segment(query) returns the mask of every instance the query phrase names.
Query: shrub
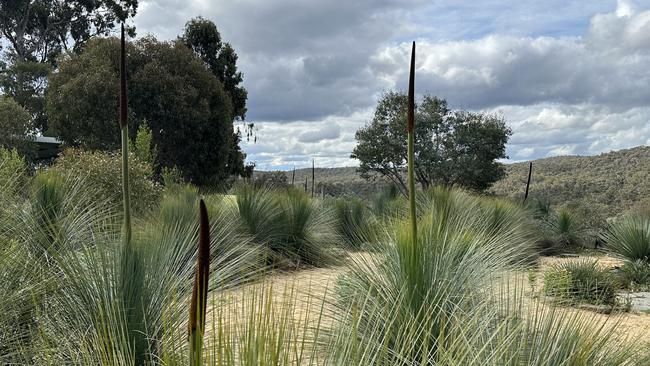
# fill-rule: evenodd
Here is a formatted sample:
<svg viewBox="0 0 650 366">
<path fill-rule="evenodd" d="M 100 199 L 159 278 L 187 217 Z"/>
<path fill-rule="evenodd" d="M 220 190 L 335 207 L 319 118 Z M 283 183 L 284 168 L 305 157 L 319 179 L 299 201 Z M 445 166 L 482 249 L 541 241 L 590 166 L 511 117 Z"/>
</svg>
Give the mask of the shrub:
<svg viewBox="0 0 650 366">
<path fill-rule="evenodd" d="M 334 228 L 333 214 L 318 200 L 310 199 L 305 193 L 295 190 L 289 190 L 284 193 L 276 193 L 280 204 L 281 212 L 281 221 L 284 225 L 280 241 L 273 246 L 274 250 L 298 265 L 303 264 L 310 266 L 323 266 L 335 262 L 334 244 L 337 240 Z"/>
<path fill-rule="evenodd" d="M 25 160 L 21 157 L 15 149 L 9 150 L 0 147 L 0 198 L 10 198 L 14 197 L 20 193 L 25 185 L 27 178 L 27 168 Z"/>
<path fill-rule="evenodd" d="M 121 160 L 119 154 L 106 152 L 91 152 L 73 149 L 68 149 L 57 160 L 52 169 L 65 176 L 73 176 L 83 179 L 87 190 L 93 194 L 97 199 L 102 201 L 107 200 L 111 202 L 118 208 L 122 206 L 121 188 Z M 131 207 L 134 213 L 141 214 L 153 208 L 157 203 L 162 192 L 162 187 L 151 178 L 152 171 L 151 166 L 139 160 L 136 155 L 131 155 L 129 169 L 130 179 L 130 191 L 132 199 Z"/>
<path fill-rule="evenodd" d="M 650 284 L 650 265 L 647 261 L 639 260 L 634 261 L 628 261 L 622 266 L 622 270 L 625 278 L 629 285 L 633 289 L 646 289 Z"/>
<path fill-rule="evenodd" d="M 625 217 L 615 222 L 609 226 L 602 236 L 607 248 L 613 252 L 631 261 L 635 261 L 639 260 L 643 261 L 650 262 L 650 217 L 646 217 L 638 215 Z"/>
<path fill-rule="evenodd" d="M 597 305 L 616 305 L 617 295 L 616 291 L 620 285 L 612 274 L 606 270 L 599 267 L 596 261 L 570 261 L 555 266 L 544 275 L 544 283 L 543 292 L 548 295 L 556 297 L 562 300 L 566 300 L 570 303 L 579 303 L 584 302 Z"/>
</svg>

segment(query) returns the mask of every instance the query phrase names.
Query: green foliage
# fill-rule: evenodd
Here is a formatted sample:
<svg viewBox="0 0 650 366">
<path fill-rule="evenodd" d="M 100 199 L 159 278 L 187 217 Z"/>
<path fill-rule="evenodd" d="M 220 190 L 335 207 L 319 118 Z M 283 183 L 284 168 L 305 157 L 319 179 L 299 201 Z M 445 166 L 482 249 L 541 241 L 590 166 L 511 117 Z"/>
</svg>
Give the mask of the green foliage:
<svg viewBox="0 0 650 366">
<path fill-rule="evenodd" d="M 609 226 L 602 236 L 607 248 L 613 252 L 631 261 L 642 260 L 640 261 L 650 262 L 650 217 L 636 216 L 628 216 L 614 222 Z"/>
<path fill-rule="evenodd" d="M 639 260 L 633 261 L 627 261 L 621 268 L 623 272 L 625 278 L 627 282 L 632 289 L 647 289 L 650 285 L 650 265 L 647 261 Z"/>
<path fill-rule="evenodd" d="M 395 217 L 403 216 L 404 207 L 403 202 L 396 186 L 391 184 L 383 189 L 372 198 L 372 211 L 378 218 L 385 219 Z"/>
<path fill-rule="evenodd" d="M 562 156 L 535 160 L 530 190 L 530 197 L 545 198 L 555 207 L 566 206 L 574 209 L 578 206 L 585 207 L 590 214 L 583 218 L 587 220 L 598 219 L 592 225 L 612 217 L 621 215 L 643 203 L 650 195 L 650 187 L 647 183 L 650 179 L 650 146 L 640 146 L 633 148 L 605 153 L 595 156 Z M 506 177 L 496 183 L 490 191 L 496 194 L 509 197 L 519 202 L 523 200 L 528 170 L 528 162 L 505 165 Z"/>
<path fill-rule="evenodd" d="M 115 207 L 122 207 L 122 198 L 119 194 L 119 190 L 122 185 L 121 178 L 121 159 L 119 154 L 108 152 L 91 152 L 74 149 L 67 149 L 56 161 L 52 169 L 63 175 L 79 177 L 83 179 L 90 194 L 100 201 L 112 201 Z M 156 205 L 162 191 L 160 185 L 153 180 L 151 175 L 152 167 L 139 159 L 133 154 L 130 160 L 129 170 L 130 178 L 129 185 L 132 198 L 132 209 L 135 214 L 139 215 L 146 212 Z"/>
<path fill-rule="evenodd" d="M 35 151 L 35 146 L 29 134 L 33 132 L 34 128 L 31 117 L 28 111 L 11 98 L 6 96 L 0 96 L 0 131 L 3 131 L 0 135 L 0 148 L 8 149 L 10 150 L 15 149 L 23 156 L 31 157 Z"/>
<path fill-rule="evenodd" d="M 200 17 L 192 19 L 185 24 L 184 34 L 179 38 L 185 45 L 196 53 L 206 65 L 211 72 L 216 76 L 223 85 L 230 98 L 232 105 L 233 115 L 243 120 L 245 119 L 246 108 L 247 92 L 241 84 L 243 80 L 243 75 L 237 68 L 236 64 L 238 57 L 231 45 L 228 43 L 223 43 L 219 32 L 213 21 Z"/>
<path fill-rule="evenodd" d="M 414 246 L 410 225 L 401 221 L 396 234 L 386 242 L 384 255 L 377 258 L 364 258 L 353 264 L 350 273 L 339 281 L 338 289 L 344 308 L 353 304 L 365 307 L 357 315 L 359 344 L 373 343 L 375 334 L 381 334 L 381 346 L 386 347 L 387 364 L 408 364 L 397 360 L 436 360 L 445 346 L 463 332 L 458 326 L 463 322 L 463 317 L 480 309 L 479 303 L 486 301 L 487 292 L 478 290 L 489 287 L 490 275 L 513 265 L 523 253 L 532 253 L 532 241 L 527 240 L 528 232 L 520 223 L 519 217 L 508 218 L 509 223 L 502 222 L 497 231 L 494 223 L 493 214 L 481 210 L 481 201 L 462 192 L 438 188 L 421 197 L 418 207 L 419 216 L 417 241 Z M 394 359 L 388 356 L 394 352 L 400 355 Z M 456 310 L 467 309 L 467 313 Z M 414 258 L 419 265 L 414 265 Z M 418 331 L 412 328 L 417 325 Z"/>
<path fill-rule="evenodd" d="M 581 236 L 582 232 L 582 227 L 578 217 L 571 211 L 565 208 L 560 208 L 557 212 L 555 218 L 550 224 L 552 228 L 553 232 L 556 236 L 556 240 L 560 245 L 571 246 L 577 246 L 581 244 L 582 240 Z"/>
<path fill-rule="evenodd" d="M 232 111 L 229 98 L 221 83 L 192 51 L 179 42 L 160 42 L 151 37 L 144 37 L 127 45 L 127 71 L 129 90 L 129 120 L 133 122 L 148 121 L 152 134 L 152 144 L 157 150 L 156 169 L 177 167 L 183 174 L 184 179 L 198 185 L 224 182 L 237 168 L 228 163 L 243 163 L 243 159 L 232 159 L 235 140 Z M 119 42 L 116 38 L 93 39 L 86 44 L 83 53 L 72 54 L 60 62 L 58 72 L 50 76 L 47 100 L 48 122 L 53 133 L 69 145 L 91 149 L 112 150 L 119 146 L 119 135 L 117 131 L 118 54 Z M 135 123 L 129 123 L 130 138 L 134 137 L 139 126 Z"/>
<path fill-rule="evenodd" d="M 585 245 L 587 234 L 589 230 L 584 223 L 583 215 L 579 215 L 572 210 L 566 207 L 561 207 L 558 209 L 553 209 L 548 201 L 533 199 L 527 202 L 525 207 L 533 218 L 533 223 L 537 229 L 537 246 L 541 253 L 545 255 L 551 255 L 569 251 L 574 251 Z"/>
<path fill-rule="evenodd" d="M 365 248 L 369 244 L 373 244 L 378 236 L 377 231 L 379 230 L 370 210 L 364 205 L 363 201 L 355 197 L 345 197 L 336 199 L 333 203 L 334 213 L 336 220 L 336 226 L 339 234 L 343 240 L 346 247 L 352 250 L 360 250 Z"/>
<path fill-rule="evenodd" d="M 287 188 L 289 185 L 287 181 L 287 176 L 284 172 L 278 171 L 273 172 L 258 172 L 254 174 L 253 179 L 253 184 L 259 187 L 276 188 L 278 189 Z"/>
<path fill-rule="evenodd" d="M 578 304 L 582 302 L 598 305 L 615 305 L 617 302 L 617 295 L 616 291 L 620 286 L 615 277 L 608 271 L 599 267 L 596 261 L 569 261 L 555 266 L 544 275 L 544 283 L 543 292 L 549 295 Z"/>
<path fill-rule="evenodd" d="M 173 191 L 179 189 L 183 187 L 185 183 L 183 179 L 182 174 L 176 167 L 168 168 L 166 167 L 162 169 L 161 175 L 164 187 L 166 191 Z"/>
<path fill-rule="evenodd" d="M 37 128 L 42 131 L 46 130 L 47 124 L 45 112 L 45 100 L 44 96 L 47 84 L 47 79 L 53 68 L 51 64 L 33 61 L 23 61 L 15 60 L 10 66 L 0 72 L 0 87 L 3 91 L 6 97 L 12 99 L 22 107 L 28 114 L 30 127 Z"/>
<path fill-rule="evenodd" d="M 9 150 L 0 147 L 0 199 L 5 198 L 12 198 L 22 192 L 27 179 L 27 167 L 24 158 L 19 155 L 16 149 Z"/>
<path fill-rule="evenodd" d="M 155 146 L 152 142 L 152 133 L 146 121 L 139 125 L 135 139 L 131 143 L 129 149 L 136 157 L 139 161 L 148 165 L 152 168 L 151 176 L 152 174 L 153 176 L 155 164 L 157 160 L 157 151 Z"/>
<path fill-rule="evenodd" d="M 267 254 L 271 262 L 282 266 L 321 266 L 329 264 L 335 261 L 335 255 L 332 251 L 333 245 L 337 240 L 332 213 L 321 203 L 311 199 L 304 193 L 298 190 L 274 191 L 267 188 L 255 188 L 248 185 L 242 185 L 236 191 L 236 212 L 241 220 L 241 228 L 242 232 L 252 237 L 255 243 L 267 249 Z"/>
<path fill-rule="evenodd" d="M 417 181 L 425 188 L 436 184 L 464 186 L 471 189 L 482 190 L 487 188 L 504 175 L 504 167 L 495 160 L 505 157 L 505 145 L 511 133 L 504 120 L 498 116 L 459 111 L 453 112 L 448 109 L 446 101 L 430 95 L 425 95 L 416 109 L 415 122 L 415 171 Z M 406 184 L 403 172 L 407 158 L 406 129 L 406 107 L 407 95 L 399 92 L 389 92 L 380 99 L 371 123 L 356 132 L 357 145 L 350 156 L 360 161 L 360 171 L 365 178 L 372 171 L 385 177 L 406 192 Z"/>
<path fill-rule="evenodd" d="M 0 28 L 3 34 L 11 34 L 15 36 L 8 37 L 10 47 L 9 52 L 11 58 L 21 61 L 33 61 L 54 63 L 57 56 L 63 50 L 73 46 L 77 49 L 83 48 L 85 42 L 93 36 L 98 35 L 106 35 L 113 29 L 118 21 L 134 16 L 137 8 L 137 0 L 129 0 L 117 2 L 113 0 L 102 0 L 89 3 L 78 0 L 62 2 L 56 2 L 40 0 L 14 1 L 3 2 L 3 16 L 0 20 Z M 18 24 L 22 28 L 22 32 L 15 31 Z"/>
</svg>

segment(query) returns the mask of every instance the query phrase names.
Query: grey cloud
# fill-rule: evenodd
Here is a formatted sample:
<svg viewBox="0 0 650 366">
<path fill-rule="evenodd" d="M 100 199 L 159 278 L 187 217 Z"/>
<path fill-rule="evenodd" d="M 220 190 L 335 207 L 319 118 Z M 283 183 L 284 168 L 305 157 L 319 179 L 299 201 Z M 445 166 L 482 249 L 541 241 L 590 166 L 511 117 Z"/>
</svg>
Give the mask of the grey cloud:
<svg viewBox="0 0 650 366">
<path fill-rule="evenodd" d="M 317 129 L 304 132 L 299 136 L 298 141 L 305 143 L 310 143 L 317 142 L 325 140 L 331 140 L 339 138 L 341 134 L 341 129 L 339 125 L 335 123 L 329 123 L 331 124 L 326 124 L 321 127 Z"/>
<path fill-rule="evenodd" d="M 354 146 L 354 131 L 369 119 L 378 96 L 384 89 L 405 89 L 410 40 L 417 39 L 418 49 L 416 89 L 445 97 L 453 107 L 490 111 L 501 110 L 515 132 L 507 151 L 514 161 L 565 153 L 590 154 L 642 144 L 650 144 L 650 87 L 650 76 L 647 72 L 650 58 L 650 12 L 641 10 L 650 7 L 650 0 L 618 0 L 595 2 L 552 0 L 542 2 L 532 0 L 510 1 L 370 1 L 227 0 L 214 7 L 208 1 L 142 0 L 136 24 L 140 34 L 150 31 L 164 40 L 177 37 L 188 18 L 201 15 L 216 22 L 225 41 L 231 42 L 239 54 L 245 85 L 249 92 L 248 117 L 260 127 L 260 143 L 244 143 L 249 159 L 269 168 L 305 164 L 314 156 L 325 166 L 350 165 L 349 153 Z M 333 122 L 340 128 L 334 140 L 321 140 Z"/>
</svg>

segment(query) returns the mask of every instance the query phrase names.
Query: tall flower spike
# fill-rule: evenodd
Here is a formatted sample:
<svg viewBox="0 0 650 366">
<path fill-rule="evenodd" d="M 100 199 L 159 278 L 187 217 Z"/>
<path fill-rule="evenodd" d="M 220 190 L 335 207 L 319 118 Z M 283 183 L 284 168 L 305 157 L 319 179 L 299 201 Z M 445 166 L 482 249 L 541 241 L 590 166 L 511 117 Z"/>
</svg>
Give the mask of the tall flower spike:
<svg viewBox="0 0 650 366">
<path fill-rule="evenodd" d="M 209 279 L 210 251 L 210 229 L 208 215 L 206 206 L 203 200 L 200 200 L 200 227 L 197 258 L 195 273 L 195 279 L 192 294 L 190 309 L 188 328 L 188 334 L 190 345 L 190 355 L 191 365 L 201 365 L 201 359 L 203 336 L 205 329 L 207 300 Z"/>
<path fill-rule="evenodd" d="M 414 127 L 414 110 L 415 106 L 414 101 L 414 92 L 415 70 L 415 41 L 412 44 L 412 51 L 411 56 L 409 77 L 408 94 L 407 120 L 407 131 L 409 132 L 413 131 Z"/>
<path fill-rule="evenodd" d="M 120 55 L 120 62 L 119 66 L 120 76 L 120 84 L 119 107 L 119 123 L 121 128 L 125 128 L 128 124 L 127 115 L 127 98 L 126 57 L 125 34 L 125 30 L 123 22 L 121 28 Z"/>
<path fill-rule="evenodd" d="M 412 234 L 412 238 L 415 248 L 417 245 L 417 230 L 416 215 L 415 194 L 414 171 L 414 114 L 415 104 L 414 99 L 415 63 L 415 42 L 413 42 L 411 55 L 409 79 L 408 94 L 407 117 L 408 149 L 407 148 L 408 157 L 407 162 L 408 168 L 408 185 L 410 216 Z"/>
</svg>

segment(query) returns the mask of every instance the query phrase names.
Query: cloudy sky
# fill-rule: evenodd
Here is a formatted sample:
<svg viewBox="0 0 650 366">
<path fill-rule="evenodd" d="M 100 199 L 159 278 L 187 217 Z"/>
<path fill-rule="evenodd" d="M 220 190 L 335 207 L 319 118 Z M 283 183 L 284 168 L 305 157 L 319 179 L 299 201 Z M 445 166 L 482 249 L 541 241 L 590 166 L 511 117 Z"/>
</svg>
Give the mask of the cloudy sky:
<svg viewBox="0 0 650 366">
<path fill-rule="evenodd" d="M 446 0 L 272 0 L 140 0 L 139 12 L 134 21 L 139 34 L 151 33 L 160 39 L 174 39 L 188 19 L 200 15 L 216 23 L 224 40 L 231 43 L 239 55 L 239 66 L 244 74 L 244 84 L 249 94 L 247 119 L 258 126 L 258 141 L 243 144 L 249 159 L 261 169 L 269 170 L 308 166 L 314 157 L 318 166 L 352 166 L 358 164 L 348 156 L 355 145 L 354 132 L 370 120 L 376 101 L 383 91 L 406 88 L 410 41 L 415 40 L 418 44 L 416 87 L 418 93 L 427 92 L 446 98 L 452 108 L 502 113 L 514 132 L 507 149 L 511 161 L 570 154 L 588 155 L 641 145 L 650 145 L 650 0 L 600 0 L 596 1 L 544 0 Z"/>
</svg>

